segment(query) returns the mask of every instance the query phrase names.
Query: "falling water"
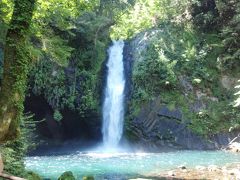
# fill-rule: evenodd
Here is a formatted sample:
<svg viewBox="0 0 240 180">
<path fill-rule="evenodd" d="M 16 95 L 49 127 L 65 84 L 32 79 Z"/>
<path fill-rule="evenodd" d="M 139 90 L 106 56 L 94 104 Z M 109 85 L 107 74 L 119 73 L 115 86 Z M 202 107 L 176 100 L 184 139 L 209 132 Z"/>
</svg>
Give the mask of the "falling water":
<svg viewBox="0 0 240 180">
<path fill-rule="evenodd" d="M 123 99 L 124 101 L 124 92 L 125 80 L 124 75 L 123 56 L 123 52 L 124 42 L 120 40 L 118 41 L 113 41 L 113 45 L 110 48 L 108 52 L 109 53 L 109 57 L 107 65 L 108 68 L 107 81 L 105 92 L 104 102 L 103 109 L 103 124 L 102 129 L 104 146 L 108 148 L 117 148 L 122 135 L 123 128 L 124 110 Z"/>
</svg>

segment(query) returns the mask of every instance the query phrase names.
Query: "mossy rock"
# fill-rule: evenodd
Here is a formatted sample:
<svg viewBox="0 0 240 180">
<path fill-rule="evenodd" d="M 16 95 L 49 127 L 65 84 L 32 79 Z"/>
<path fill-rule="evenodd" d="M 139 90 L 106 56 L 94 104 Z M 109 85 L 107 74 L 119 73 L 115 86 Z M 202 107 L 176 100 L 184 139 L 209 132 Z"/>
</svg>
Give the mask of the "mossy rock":
<svg viewBox="0 0 240 180">
<path fill-rule="evenodd" d="M 71 171 L 67 171 L 63 173 L 58 179 L 59 180 L 76 180 L 76 179 Z"/>
<path fill-rule="evenodd" d="M 27 179 L 30 180 L 42 180 L 42 178 L 36 173 L 32 171 L 28 171 L 27 174 Z"/>
<path fill-rule="evenodd" d="M 92 176 L 87 176 L 83 177 L 83 180 L 94 180 L 94 177 Z"/>
</svg>

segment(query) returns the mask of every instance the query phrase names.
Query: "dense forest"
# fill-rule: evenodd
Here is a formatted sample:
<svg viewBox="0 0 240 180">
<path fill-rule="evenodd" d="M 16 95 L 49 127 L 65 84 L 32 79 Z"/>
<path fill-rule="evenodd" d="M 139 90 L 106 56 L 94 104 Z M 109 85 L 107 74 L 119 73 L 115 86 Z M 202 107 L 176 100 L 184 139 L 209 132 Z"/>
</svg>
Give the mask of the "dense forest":
<svg viewBox="0 0 240 180">
<path fill-rule="evenodd" d="M 130 146 L 144 147 L 145 151 L 163 147 L 204 150 L 217 149 L 228 143 L 225 139 L 232 139 L 240 133 L 240 1 L 237 0 L 95 0 L 0 0 L 0 7 L 0 155 L 0 159 L 4 165 L 4 173 L 32 180 L 42 179 L 38 174 L 26 168 L 24 162 L 25 157 L 36 149 L 43 147 L 56 147 L 67 142 L 78 140 L 80 146 L 86 142 L 93 144 L 102 140 L 101 126 L 102 122 L 103 96 L 107 73 L 106 62 L 109 57 L 108 47 L 113 44 L 111 40 L 125 40 L 125 46 L 123 52 L 124 73 L 126 79 L 125 96 L 125 118 L 122 141 L 127 141 Z M 2 170 L 0 162 L 0 175 Z"/>
</svg>

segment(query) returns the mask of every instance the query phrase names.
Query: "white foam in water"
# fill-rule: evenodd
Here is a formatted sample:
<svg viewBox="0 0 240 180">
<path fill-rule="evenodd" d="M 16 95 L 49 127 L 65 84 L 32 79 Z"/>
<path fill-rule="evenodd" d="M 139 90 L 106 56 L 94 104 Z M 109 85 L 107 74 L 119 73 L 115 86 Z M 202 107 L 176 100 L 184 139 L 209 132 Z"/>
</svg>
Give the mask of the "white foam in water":
<svg viewBox="0 0 240 180">
<path fill-rule="evenodd" d="M 105 92 L 104 102 L 103 109 L 103 124 L 102 128 L 104 149 L 109 152 L 113 152 L 118 151 L 119 142 L 122 136 L 123 126 L 124 120 L 124 103 L 123 105 L 124 98 L 124 94 L 125 80 L 124 75 L 123 56 L 123 52 L 124 42 L 121 40 L 117 41 L 113 41 L 113 45 L 109 49 L 108 54 L 109 52 L 109 57 L 107 65 L 108 68 L 107 81 Z"/>
</svg>

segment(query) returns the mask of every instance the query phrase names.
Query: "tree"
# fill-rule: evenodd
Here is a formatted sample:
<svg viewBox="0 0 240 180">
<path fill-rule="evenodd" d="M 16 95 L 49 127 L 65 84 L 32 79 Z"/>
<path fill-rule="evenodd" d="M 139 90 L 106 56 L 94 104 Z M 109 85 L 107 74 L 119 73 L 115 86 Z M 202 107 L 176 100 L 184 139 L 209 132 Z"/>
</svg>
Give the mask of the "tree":
<svg viewBox="0 0 240 180">
<path fill-rule="evenodd" d="M 6 42 L 4 52 L 4 57 L 3 76 L 0 95 L 0 143 L 10 140 L 15 139 L 18 135 L 20 131 L 19 128 L 20 120 L 23 113 L 23 104 L 24 100 L 27 81 L 27 76 L 31 60 L 28 57 L 28 52 L 26 48 L 26 37 L 31 21 L 33 14 L 35 4 L 36 0 L 14 0 L 14 8 L 12 17 L 6 37 Z"/>
</svg>

